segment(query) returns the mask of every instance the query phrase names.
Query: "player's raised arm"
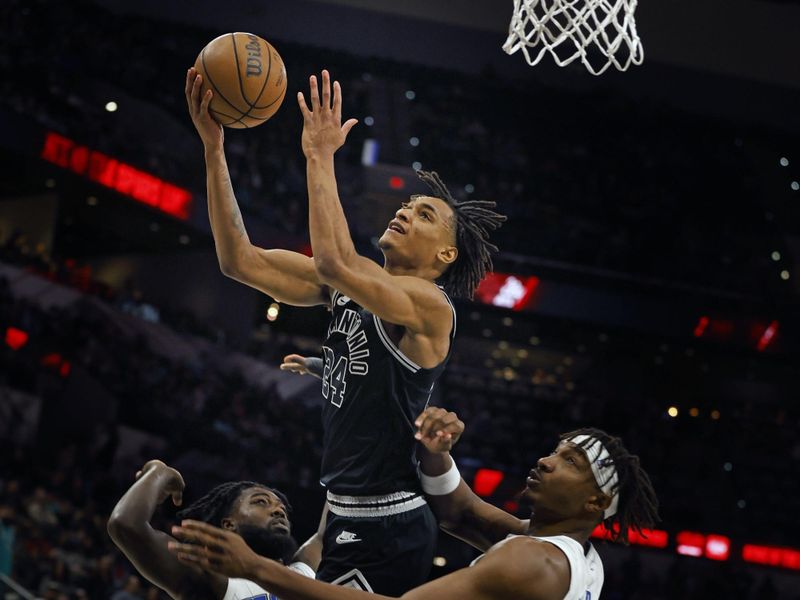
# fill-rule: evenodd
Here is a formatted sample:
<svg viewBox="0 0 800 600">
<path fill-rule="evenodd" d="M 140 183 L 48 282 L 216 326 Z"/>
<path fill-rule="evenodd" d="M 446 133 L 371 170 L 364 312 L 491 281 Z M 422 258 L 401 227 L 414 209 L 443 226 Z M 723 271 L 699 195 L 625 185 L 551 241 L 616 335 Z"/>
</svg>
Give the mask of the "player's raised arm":
<svg viewBox="0 0 800 600">
<path fill-rule="evenodd" d="M 483 500 L 475 494 L 461 477 L 449 452 L 464 431 L 464 426 L 455 413 L 436 407 L 429 407 L 414 421 L 418 428 L 416 436 L 420 443 L 418 452 L 421 482 L 429 504 L 435 513 L 441 529 L 483 551 L 512 534 L 523 534 L 527 531 L 529 522 L 518 518 Z"/>
<path fill-rule="evenodd" d="M 415 265 L 406 270 L 410 276 L 403 276 L 402 268 L 391 273 L 356 252 L 339 198 L 334 170 L 334 154 L 343 144 L 349 132 L 356 123 L 355 118 L 341 123 L 342 96 L 339 83 L 334 81 L 332 96 L 330 77 L 327 71 L 323 71 L 321 99 L 316 75 L 310 78 L 310 110 L 302 93 L 297 95 L 304 122 L 302 145 L 307 161 L 307 173 L 309 197 L 309 228 L 316 269 L 321 281 L 338 290 L 381 318 L 421 333 L 440 333 L 430 330 L 445 327 L 448 332 L 451 324 L 449 303 L 431 282 L 436 276 L 435 261 L 426 269 L 419 269 Z M 457 252 L 452 244 L 447 251 L 446 260 L 453 261 Z"/>
<path fill-rule="evenodd" d="M 195 567 L 181 563 L 168 551 L 167 543 L 175 538 L 152 527 L 150 522 L 157 507 L 170 497 L 175 505 L 181 505 L 184 482 L 179 472 L 160 461 L 154 460 L 145 464 L 137 474 L 135 482 L 114 507 L 106 528 L 113 541 L 146 579 L 166 591 L 174 598 L 193 598 L 198 588 L 210 588 L 218 591 L 221 598 L 227 583 L 227 578 L 214 574 L 206 573 Z"/>
<path fill-rule="evenodd" d="M 224 136 L 222 126 L 209 115 L 208 106 L 213 93 L 209 90 L 201 99 L 200 94 L 202 78 L 193 67 L 187 72 L 185 94 L 191 118 L 204 144 L 206 169 L 209 217 L 220 267 L 225 275 L 262 291 L 280 301 L 295 305 L 304 306 L 328 303 L 327 293 L 317 277 L 312 259 L 301 254 L 280 249 L 266 250 L 253 245 L 248 237 L 234 193 L 224 153 Z"/>
</svg>

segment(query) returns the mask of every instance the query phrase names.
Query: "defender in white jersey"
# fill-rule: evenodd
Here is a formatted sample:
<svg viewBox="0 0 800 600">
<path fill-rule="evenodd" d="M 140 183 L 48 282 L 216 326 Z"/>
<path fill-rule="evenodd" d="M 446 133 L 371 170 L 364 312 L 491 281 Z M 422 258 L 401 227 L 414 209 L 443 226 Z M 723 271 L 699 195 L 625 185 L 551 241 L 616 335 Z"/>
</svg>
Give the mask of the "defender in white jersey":
<svg viewBox="0 0 800 600">
<path fill-rule="evenodd" d="M 232 578 L 181 564 L 168 550 L 168 543 L 174 539 L 166 533 L 153 528 L 150 523 L 157 507 L 170 497 L 176 506 L 182 503 L 184 481 L 179 472 L 159 460 L 147 462 L 136 475 L 136 481 L 116 505 L 108 522 L 108 531 L 112 539 L 144 577 L 176 599 L 207 600 L 276 600 L 276 596 L 257 584 L 244 578 Z M 282 493 L 254 481 L 224 482 L 177 515 L 181 517 L 200 519 L 238 533 L 258 554 L 287 564 L 296 573 L 313 579 L 321 557 L 321 532 L 317 532 L 299 549 L 291 534 L 291 524 L 288 517 L 290 506 Z M 323 512 L 322 529 L 327 512 Z"/>
<path fill-rule="evenodd" d="M 600 522 L 614 533 L 614 539 L 626 543 L 629 529 L 637 531 L 652 527 L 657 517 L 657 499 L 646 473 L 640 467 L 638 457 L 629 454 L 620 440 L 592 427 L 563 434 L 553 453 L 536 461 L 520 499 L 532 509 L 530 520 L 519 519 L 481 500 L 466 486 L 448 452 L 464 428 L 455 414 L 429 407 L 417 420 L 417 437 L 426 449 L 422 459 L 420 477 L 429 501 L 446 531 L 486 552 L 470 566 L 407 592 L 402 598 L 426 600 L 598 600 L 603 584 L 603 564 L 588 538 Z M 255 555 L 237 535 L 199 522 L 186 521 L 175 533 L 183 541 L 172 546 L 180 560 L 232 576 L 245 576 L 274 591 L 284 600 L 369 600 L 363 593 L 304 579 L 278 563 Z"/>
</svg>

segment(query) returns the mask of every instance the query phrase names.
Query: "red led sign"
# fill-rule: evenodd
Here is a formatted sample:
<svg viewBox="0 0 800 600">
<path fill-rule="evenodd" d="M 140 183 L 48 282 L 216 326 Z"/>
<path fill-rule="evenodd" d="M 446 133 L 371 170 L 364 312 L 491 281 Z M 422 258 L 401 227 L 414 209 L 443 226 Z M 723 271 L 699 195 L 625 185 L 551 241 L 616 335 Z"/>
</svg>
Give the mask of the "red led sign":
<svg viewBox="0 0 800 600">
<path fill-rule="evenodd" d="M 640 532 L 629 529 L 628 534 L 628 538 L 631 545 L 635 545 L 658 548 L 667 548 L 669 536 L 665 530 L 645 529 Z M 611 540 L 613 532 L 601 524 L 596 527 L 592 534 L 592 537 Z"/>
<path fill-rule="evenodd" d="M 492 495 L 504 478 L 504 473 L 498 470 L 482 468 L 477 470 L 475 475 L 473 489 L 477 495 L 487 497 Z"/>
<path fill-rule="evenodd" d="M 76 144 L 73 140 L 52 132 L 48 132 L 41 154 L 41 158 L 150 206 L 183 220 L 188 218 L 192 200 L 192 194 L 187 190 L 173 185 L 104 154 Z"/>
<path fill-rule="evenodd" d="M 23 347 L 28 341 L 29 337 L 28 333 L 20 329 L 13 327 L 7 327 L 5 337 L 5 343 L 11 348 L 16 351 Z"/>
<path fill-rule="evenodd" d="M 744 544 L 742 551 L 742 559 L 746 562 L 785 568 L 795 570 L 800 570 L 800 550 L 778 547 L 749 544 Z"/>
<path fill-rule="evenodd" d="M 513 275 L 493 272 L 488 274 L 481 282 L 475 294 L 476 299 L 486 304 L 509 308 L 515 311 L 520 311 L 528 307 L 534 293 L 540 282 L 539 278 L 535 276 L 527 276 Z"/>
</svg>

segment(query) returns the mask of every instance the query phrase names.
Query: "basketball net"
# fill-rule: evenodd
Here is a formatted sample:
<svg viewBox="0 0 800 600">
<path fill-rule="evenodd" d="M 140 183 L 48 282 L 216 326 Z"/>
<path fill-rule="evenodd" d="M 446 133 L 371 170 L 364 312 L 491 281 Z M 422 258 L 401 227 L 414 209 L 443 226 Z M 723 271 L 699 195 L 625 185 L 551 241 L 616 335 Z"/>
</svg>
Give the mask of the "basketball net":
<svg viewBox="0 0 800 600">
<path fill-rule="evenodd" d="M 612 65 L 623 72 L 632 64 L 640 65 L 644 58 L 642 45 L 637 33 L 634 13 L 639 0 L 514 0 L 514 11 L 509 28 L 509 35 L 503 47 L 505 53 L 512 54 L 521 49 L 528 63 L 532 66 L 538 64 L 548 51 L 552 55 L 557 65 L 563 67 L 579 59 L 592 75 L 600 75 Z"/>
</svg>

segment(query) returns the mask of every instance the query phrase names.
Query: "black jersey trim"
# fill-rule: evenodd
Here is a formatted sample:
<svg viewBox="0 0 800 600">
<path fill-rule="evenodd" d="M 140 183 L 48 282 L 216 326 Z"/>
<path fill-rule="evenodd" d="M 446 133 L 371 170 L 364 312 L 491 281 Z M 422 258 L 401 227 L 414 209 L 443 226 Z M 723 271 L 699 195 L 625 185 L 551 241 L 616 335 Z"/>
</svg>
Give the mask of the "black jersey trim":
<svg viewBox="0 0 800 600">
<path fill-rule="evenodd" d="M 412 361 L 401 352 L 397 346 L 393 343 L 384 329 L 381 321 L 379 317 L 373 313 L 372 314 L 378 336 L 384 345 L 399 362 L 413 373 L 417 372 L 422 368 Z"/>
</svg>

